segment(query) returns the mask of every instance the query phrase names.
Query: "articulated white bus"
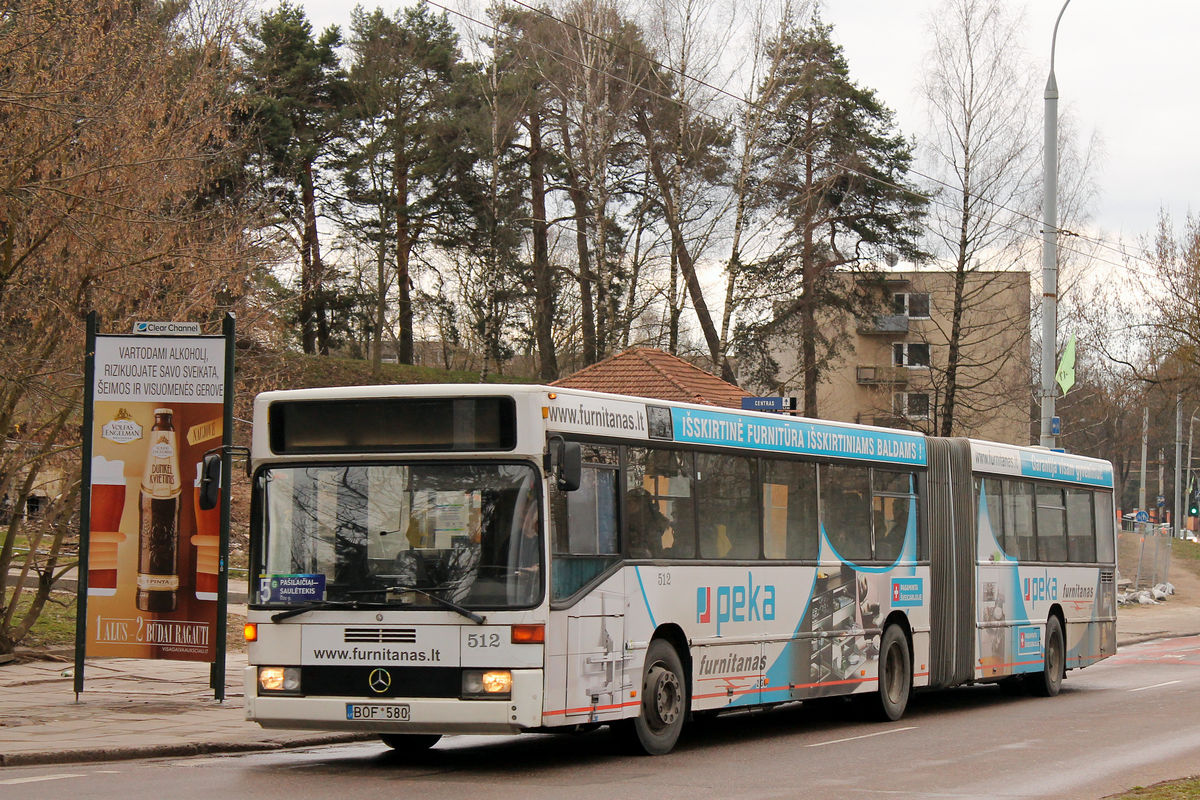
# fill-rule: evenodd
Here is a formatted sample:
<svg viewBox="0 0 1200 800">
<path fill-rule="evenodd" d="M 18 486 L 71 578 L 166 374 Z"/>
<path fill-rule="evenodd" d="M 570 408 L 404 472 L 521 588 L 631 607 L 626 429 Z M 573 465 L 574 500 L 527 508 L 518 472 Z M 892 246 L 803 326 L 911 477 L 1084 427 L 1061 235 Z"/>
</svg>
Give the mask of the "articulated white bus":
<svg viewBox="0 0 1200 800">
<path fill-rule="evenodd" d="M 668 753 L 691 715 L 845 694 L 870 695 L 884 719 L 899 719 L 914 688 L 1018 680 L 1042 695 L 1057 695 L 1066 672 L 1115 654 L 1115 540 L 1111 464 L 1038 449 L 792 417 L 538 386 L 426 385 L 275 391 L 256 398 L 251 462 L 254 476 L 245 714 L 265 727 L 337 729 L 377 733 L 394 749 L 426 749 L 444 734 L 563 730 L 599 723 L 623 727 L 647 754 Z"/>
</svg>

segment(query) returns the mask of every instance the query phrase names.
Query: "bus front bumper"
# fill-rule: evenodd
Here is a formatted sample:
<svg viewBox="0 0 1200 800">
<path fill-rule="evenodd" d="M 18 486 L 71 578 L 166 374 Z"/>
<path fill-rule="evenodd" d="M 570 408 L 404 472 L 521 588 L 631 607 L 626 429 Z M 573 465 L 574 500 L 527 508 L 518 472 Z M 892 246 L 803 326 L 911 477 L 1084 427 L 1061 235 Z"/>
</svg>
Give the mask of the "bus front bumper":
<svg viewBox="0 0 1200 800">
<path fill-rule="evenodd" d="M 513 684 L 510 699 L 467 700 L 452 698 L 388 698 L 309 696 L 259 694 L 256 666 L 248 666 L 244 672 L 245 717 L 265 728 L 281 728 L 356 731 L 367 733 L 430 733 L 455 734 L 514 733 L 541 726 L 543 677 L 540 669 L 512 670 Z"/>
</svg>

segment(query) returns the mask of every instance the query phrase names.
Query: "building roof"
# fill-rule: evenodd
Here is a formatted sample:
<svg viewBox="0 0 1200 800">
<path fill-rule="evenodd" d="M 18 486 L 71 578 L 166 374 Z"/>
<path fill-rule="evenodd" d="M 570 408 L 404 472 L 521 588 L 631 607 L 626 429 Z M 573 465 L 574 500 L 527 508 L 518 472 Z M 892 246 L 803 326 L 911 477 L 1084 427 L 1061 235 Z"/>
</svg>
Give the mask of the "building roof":
<svg viewBox="0 0 1200 800">
<path fill-rule="evenodd" d="M 653 348 L 635 347 L 593 364 L 553 383 L 555 386 L 613 393 L 664 400 L 688 402 L 727 407 L 741 408 L 741 399 L 752 394 L 675 356 Z"/>
</svg>

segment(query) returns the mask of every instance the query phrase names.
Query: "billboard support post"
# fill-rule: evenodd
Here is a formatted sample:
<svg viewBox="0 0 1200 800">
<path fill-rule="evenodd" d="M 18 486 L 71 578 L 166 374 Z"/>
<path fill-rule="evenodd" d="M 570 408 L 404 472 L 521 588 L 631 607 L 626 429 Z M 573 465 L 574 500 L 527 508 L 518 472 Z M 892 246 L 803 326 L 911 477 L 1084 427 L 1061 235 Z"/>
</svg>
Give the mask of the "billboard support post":
<svg viewBox="0 0 1200 800">
<path fill-rule="evenodd" d="M 77 703 L 84 686 L 87 607 L 87 574 L 89 553 L 92 445 L 94 376 L 95 372 L 95 344 L 98 325 L 98 314 L 93 309 L 86 318 L 83 422 L 82 429 L 82 464 L 80 494 L 79 556 L 76 571 L 76 619 L 73 686 Z"/>
</svg>

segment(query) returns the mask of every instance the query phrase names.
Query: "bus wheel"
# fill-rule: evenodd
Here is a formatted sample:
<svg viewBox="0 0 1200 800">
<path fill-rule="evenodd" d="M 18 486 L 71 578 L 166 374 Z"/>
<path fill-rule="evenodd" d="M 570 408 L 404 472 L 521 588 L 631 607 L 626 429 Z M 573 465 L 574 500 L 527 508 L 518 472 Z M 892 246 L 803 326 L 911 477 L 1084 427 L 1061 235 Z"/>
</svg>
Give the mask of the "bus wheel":
<svg viewBox="0 0 1200 800">
<path fill-rule="evenodd" d="M 880 646 L 879 675 L 879 710 L 883 719 L 894 721 L 900 719 L 905 711 L 912 687 L 912 661 L 907 639 L 900 625 L 888 625 L 883 634 Z"/>
<path fill-rule="evenodd" d="M 390 748 L 404 754 L 421 752 L 432 748 L 441 738 L 441 734 L 380 734 L 381 741 Z"/>
<path fill-rule="evenodd" d="M 648 755 L 662 755 L 671 751 L 679 738 L 687 711 L 686 685 L 680 658 L 674 647 L 664 640 L 658 639 L 650 642 L 645 663 L 641 691 L 640 713 L 633 725 L 641 749 Z"/>
<path fill-rule="evenodd" d="M 1058 695 L 1061 689 L 1065 667 L 1065 649 L 1063 631 L 1058 617 L 1050 616 L 1047 621 L 1045 632 L 1044 659 L 1044 669 L 1040 672 L 1028 675 L 1029 687 L 1034 694 L 1045 697 L 1052 697 Z"/>
</svg>

